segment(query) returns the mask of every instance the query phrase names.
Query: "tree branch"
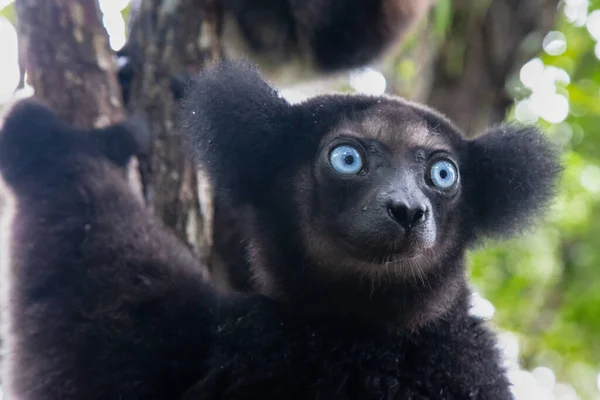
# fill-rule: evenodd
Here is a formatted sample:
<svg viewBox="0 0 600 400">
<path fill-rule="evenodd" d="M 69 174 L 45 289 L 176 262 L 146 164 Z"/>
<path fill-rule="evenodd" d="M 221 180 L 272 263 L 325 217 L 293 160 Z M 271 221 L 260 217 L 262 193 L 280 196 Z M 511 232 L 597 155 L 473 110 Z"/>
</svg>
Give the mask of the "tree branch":
<svg viewBox="0 0 600 400">
<path fill-rule="evenodd" d="M 450 30 L 452 34 L 443 45 L 435 65 L 434 82 L 427 103 L 445 113 L 463 129 L 472 135 L 479 133 L 488 126 L 503 120 L 512 100 L 505 88 L 508 77 L 528 59 L 540 50 L 542 38 L 553 26 L 557 12 L 558 0 L 490 0 L 477 4 L 470 0 L 454 0 L 454 16 Z M 539 46 L 534 49 L 523 49 L 522 42 L 533 33 L 539 35 Z"/>
<path fill-rule="evenodd" d="M 116 78 L 116 68 L 109 45 L 107 33 L 103 25 L 97 0 L 16 0 L 16 6 L 21 56 L 28 74 L 28 79 L 35 91 L 35 96 L 49 104 L 66 121 L 80 128 L 99 128 L 121 120 L 123 116 L 119 87 Z"/>
<path fill-rule="evenodd" d="M 219 10 L 212 1 L 184 0 L 139 0 L 132 11 L 131 30 L 127 45 L 132 64 L 133 74 L 128 109 L 143 112 L 149 118 L 153 139 L 150 159 L 143 163 L 144 175 L 149 178 L 145 183 L 148 203 L 154 212 L 183 239 L 194 248 L 209 262 L 211 226 L 204 223 L 204 219 L 211 220 L 213 211 L 210 186 L 203 182 L 198 183 L 196 170 L 185 148 L 185 140 L 178 125 L 176 102 L 172 95 L 171 84 L 174 77 L 183 74 L 195 74 L 219 56 Z M 199 204 L 198 186 L 203 190 L 202 213 Z"/>
</svg>

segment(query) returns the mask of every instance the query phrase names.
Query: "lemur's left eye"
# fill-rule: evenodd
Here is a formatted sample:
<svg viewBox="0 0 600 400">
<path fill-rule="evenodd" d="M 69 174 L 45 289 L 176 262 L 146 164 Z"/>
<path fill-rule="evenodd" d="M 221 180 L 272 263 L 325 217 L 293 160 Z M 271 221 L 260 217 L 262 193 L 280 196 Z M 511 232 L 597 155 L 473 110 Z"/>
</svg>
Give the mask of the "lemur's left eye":
<svg viewBox="0 0 600 400">
<path fill-rule="evenodd" d="M 348 175 L 357 174 L 361 171 L 363 164 L 362 158 L 359 151 L 355 147 L 348 145 L 341 145 L 334 148 L 329 157 L 331 165 L 338 173 Z"/>
<path fill-rule="evenodd" d="M 430 175 L 432 183 L 437 187 L 441 189 L 447 189 L 451 187 L 456 183 L 458 175 L 456 168 L 451 162 L 444 160 L 435 162 L 430 169 Z"/>
</svg>

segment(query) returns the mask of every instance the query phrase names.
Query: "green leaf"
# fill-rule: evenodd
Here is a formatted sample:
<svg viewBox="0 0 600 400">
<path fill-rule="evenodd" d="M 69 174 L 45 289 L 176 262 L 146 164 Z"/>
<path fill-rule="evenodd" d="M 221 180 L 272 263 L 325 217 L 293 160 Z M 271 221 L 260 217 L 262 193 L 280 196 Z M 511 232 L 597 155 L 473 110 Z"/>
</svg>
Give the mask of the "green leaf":
<svg viewBox="0 0 600 400">
<path fill-rule="evenodd" d="M 0 8 L 0 17 L 6 18 L 6 19 L 14 25 L 16 22 L 16 14 L 14 5 L 13 1 L 2 8 Z"/>
</svg>

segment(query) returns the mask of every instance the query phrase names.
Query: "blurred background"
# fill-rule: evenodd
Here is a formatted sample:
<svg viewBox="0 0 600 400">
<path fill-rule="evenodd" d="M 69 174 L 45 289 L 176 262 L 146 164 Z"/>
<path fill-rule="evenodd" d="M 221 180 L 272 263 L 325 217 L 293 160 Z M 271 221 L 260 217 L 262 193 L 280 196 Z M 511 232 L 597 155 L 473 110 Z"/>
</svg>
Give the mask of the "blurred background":
<svg viewBox="0 0 600 400">
<path fill-rule="evenodd" d="M 470 254 L 470 269 L 476 293 L 473 312 L 492 321 L 501 333 L 501 342 L 517 399 L 600 399 L 600 1 L 568 0 L 558 2 L 528 1 L 530 8 L 506 14 L 501 1 L 463 1 L 439 0 L 428 19 L 422 22 L 402 48 L 380 65 L 353 71 L 336 79 L 282 88 L 289 101 L 300 101 L 308 96 L 327 91 L 359 92 L 375 94 L 394 93 L 439 108 L 473 136 L 508 110 L 508 119 L 538 124 L 564 149 L 565 172 L 559 196 L 545 223 L 524 236 L 506 243 L 493 243 Z M 10 100 L 21 82 L 14 5 L 11 0 L 0 0 L 0 106 Z M 99 0 L 104 22 L 114 51 L 125 44 L 129 0 Z M 18 93 L 27 97 L 33 90 L 25 84 Z"/>
</svg>

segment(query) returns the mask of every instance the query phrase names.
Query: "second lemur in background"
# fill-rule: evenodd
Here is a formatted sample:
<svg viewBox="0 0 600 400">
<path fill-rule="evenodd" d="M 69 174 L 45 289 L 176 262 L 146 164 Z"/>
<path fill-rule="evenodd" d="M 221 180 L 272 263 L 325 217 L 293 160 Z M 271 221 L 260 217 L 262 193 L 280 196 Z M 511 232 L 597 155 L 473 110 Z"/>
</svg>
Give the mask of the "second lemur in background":
<svg viewBox="0 0 600 400">
<path fill-rule="evenodd" d="M 211 8 L 217 8 L 221 35 L 221 46 L 226 59 L 249 58 L 274 84 L 289 84 L 329 75 L 368 65 L 382 58 L 388 51 L 401 42 L 414 24 L 427 14 L 435 0 L 212 0 Z M 121 61 L 119 74 L 125 102 L 129 100 L 129 88 L 134 72 L 132 59 L 136 57 L 137 52 L 133 42 L 129 42 L 117 53 Z M 134 0 L 131 5 L 130 31 L 134 32 L 142 1 Z M 176 81 L 173 88 L 176 97 L 181 98 L 183 85 Z"/>
<path fill-rule="evenodd" d="M 365 66 L 379 59 L 403 37 L 416 21 L 426 14 L 434 0 L 287 0 L 222 0 L 223 12 L 223 49 L 227 58 L 250 58 L 271 81 L 293 83 L 299 80 Z"/>
</svg>

